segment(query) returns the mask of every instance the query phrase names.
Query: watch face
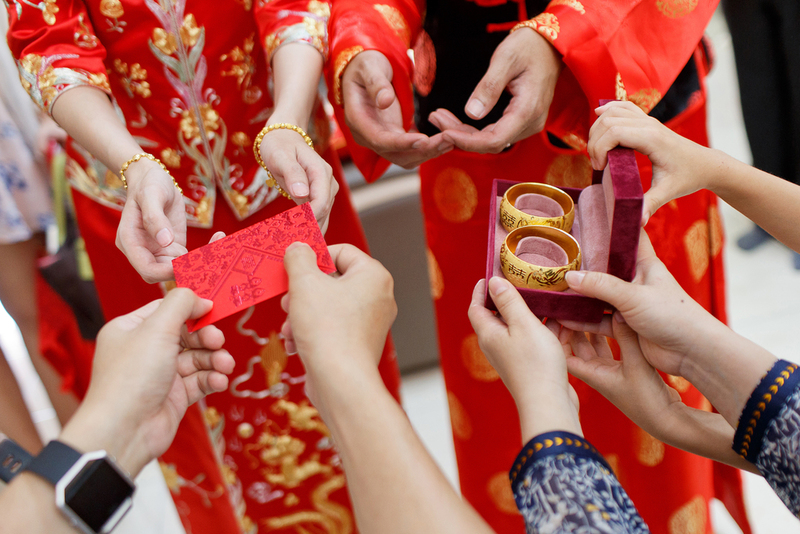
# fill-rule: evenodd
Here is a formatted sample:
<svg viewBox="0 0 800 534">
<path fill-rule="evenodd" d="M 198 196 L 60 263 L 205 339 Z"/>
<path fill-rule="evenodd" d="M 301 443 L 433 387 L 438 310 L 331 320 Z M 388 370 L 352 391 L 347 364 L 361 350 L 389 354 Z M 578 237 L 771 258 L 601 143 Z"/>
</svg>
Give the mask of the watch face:
<svg viewBox="0 0 800 534">
<path fill-rule="evenodd" d="M 132 495 L 134 488 L 125 481 L 111 464 L 104 459 L 91 461 L 71 482 L 66 488 L 64 494 L 65 504 L 95 532 L 100 532 L 107 520 L 114 515 L 118 508 Z"/>
</svg>

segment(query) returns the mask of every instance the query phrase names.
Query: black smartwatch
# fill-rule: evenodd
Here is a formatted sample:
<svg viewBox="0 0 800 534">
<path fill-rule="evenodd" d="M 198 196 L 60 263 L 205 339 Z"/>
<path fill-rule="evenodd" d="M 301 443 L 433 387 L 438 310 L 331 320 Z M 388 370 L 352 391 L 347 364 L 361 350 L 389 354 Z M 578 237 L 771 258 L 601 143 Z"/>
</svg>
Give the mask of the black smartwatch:
<svg viewBox="0 0 800 534">
<path fill-rule="evenodd" d="M 24 449 L 12 440 L 5 437 L 4 435 L 0 434 L 0 480 L 6 483 L 10 483 L 13 478 L 26 467 L 28 463 L 32 460 L 32 456 Z"/>
<path fill-rule="evenodd" d="M 55 486 L 56 504 L 59 509 L 75 527 L 85 534 L 105 534 L 111 532 L 130 509 L 132 505 L 132 497 L 135 487 L 129 476 L 118 467 L 104 450 L 82 454 L 62 442 L 55 440 L 47 444 L 42 451 L 25 466 L 24 470 L 40 476 Z"/>
</svg>

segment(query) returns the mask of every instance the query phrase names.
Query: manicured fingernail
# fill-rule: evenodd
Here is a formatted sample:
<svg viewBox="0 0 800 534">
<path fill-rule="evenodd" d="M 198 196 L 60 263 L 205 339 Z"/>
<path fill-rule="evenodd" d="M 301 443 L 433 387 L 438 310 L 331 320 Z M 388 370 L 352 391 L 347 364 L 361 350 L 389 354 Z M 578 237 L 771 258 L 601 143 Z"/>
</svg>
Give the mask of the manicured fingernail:
<svg viewBox="0 0 800 534">
<path fill-rule="evenodd" d="M 580 286 L 584 277 L 585 277 L 585 272 L 581 271 L 570 271 L 566 273 L 565 278 L 567 282 L 571 286 Z"/>
<path fill-rule="evenodd" d="M 425 140 L 424 139 L 420 139 L 412 144 L 412 149 L 419 149 L 425 142 Z"/>
<path fill-rule="evenodd" d="M 647 222 L 648 223 L 650 216 L 650 214 L 646 211 L 643 212 L 642 221 L 642 227 L 646 226 Z"/>
<path fill-rule="evenodd" d="M 472 116 L 478 118 L 482 116 L 484 110 L 484 106 L 479 100 L 475 99 L 471 99 L 466 106 L 466 110 L 467 114 Z"/>
<path fill-rule="evenodd" d="M 156 234 L 156 239 L 160 246 L 165 247 L 169 246 L 173 240 L 171 231 L 167 228 L 163 228 Z"/>
<path fill-rule="evenodd" d="M 296 344 L 294 342 L 290 341 L 286 341 L 285 344 L 285 352 L 289 355 L 293 355 L 297 354 Z"/>
<path fill-rule="evenodd" d="M 508 282 L 499 277 L 495 276 L 490 279 L 489 284 L 490 291 L 493 296 L 498 296 L 507 290 L 508 290 Z"/>
<path fill-rule="evenodd" d="M 211 304 L 213 307 L 214 302 L 213 300 L 202 298 L 204 299 L 201 299 L 204 304 Z"/>
<path fill-rule="evenodd" d="M 387 92 L 389 90 L 385 89 L 381 89 L 376 95 L 376 102 L 380 101 L 381 97 L 381 95 Z"/>
<path fill-rule="evenodd" d="M 626 324 L 625 318 L 623 317 L 622 313 L 618 312 L 615 312 L 613 318 L 617 323 L 622 324 Z"/>
<path fill-rule="evenodd" d="M 308 185 L 302 182 L 298 182 L 293 184 L 291 189 L 294 196 L 304 198 L 309 194 L 309 189 Z"/>
</svg>

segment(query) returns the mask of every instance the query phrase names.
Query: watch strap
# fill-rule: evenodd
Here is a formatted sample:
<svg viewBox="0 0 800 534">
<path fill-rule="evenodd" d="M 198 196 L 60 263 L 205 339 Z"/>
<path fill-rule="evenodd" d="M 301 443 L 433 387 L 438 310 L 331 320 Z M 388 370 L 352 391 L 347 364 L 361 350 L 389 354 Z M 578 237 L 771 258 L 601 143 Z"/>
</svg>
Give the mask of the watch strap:
<svg viewBox="0 0 800 534">
<path fill-rule="evenodd" d="M 26 471 L 34 473 L 48 481 L 55 486 L 77 461 L 81 458 L 82 454 L 71 447 L 57 440 L 53 440 L 48 443 L 37 456 L 30 461 L 25 468 Z"/>
<path fill-rule="evenodd" d="M 32 459 L 32 455 L 11 439 L 6 438 L 0 441 L 0 480 L 6 483 L 10 483 L 13 478 L 20 472 L 25 469 Z"/>
</svg>

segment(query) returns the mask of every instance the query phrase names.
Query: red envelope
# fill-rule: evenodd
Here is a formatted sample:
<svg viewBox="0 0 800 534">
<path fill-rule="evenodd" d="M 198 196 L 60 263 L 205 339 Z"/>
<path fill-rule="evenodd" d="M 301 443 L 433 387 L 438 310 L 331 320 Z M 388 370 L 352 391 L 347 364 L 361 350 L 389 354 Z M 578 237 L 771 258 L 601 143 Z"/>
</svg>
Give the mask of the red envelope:
<svg viewBox="0 0 800 534">
<path fill-rule="evenodd" d="M 317 255 L 317 264 L 322 271 L 329 274 L 336 270 L 317 222 L 307 202 L 212 243 L 199 248 L 173 260 L 174 273 L 178 287 L 188 287 L 201 297 L 215 301 L 213 309 L 203 317 L 188 322 L 189 331 L 193 332 L 216 321 L 288 291 L 288 278 L 283 263 L 285 249 L 293 242 L 300 241 L 309 244 Z"/>
</svg>

